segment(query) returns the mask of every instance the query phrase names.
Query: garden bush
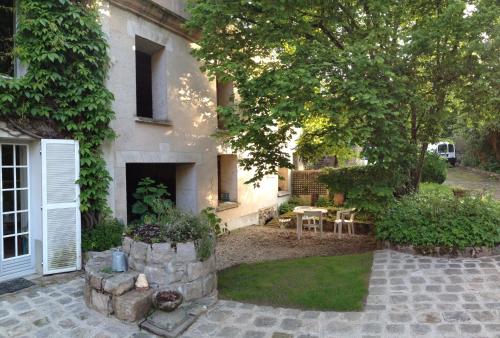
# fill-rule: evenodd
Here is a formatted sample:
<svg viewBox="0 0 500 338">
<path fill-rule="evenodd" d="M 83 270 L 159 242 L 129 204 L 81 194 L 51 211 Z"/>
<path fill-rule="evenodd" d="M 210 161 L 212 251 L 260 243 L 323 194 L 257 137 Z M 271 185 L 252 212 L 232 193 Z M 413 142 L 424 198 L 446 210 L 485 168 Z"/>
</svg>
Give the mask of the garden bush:
<svg viewBox="0 0 500 338">
<path fill-rule="evenodd" d="M 472 195 L 461 198 L 455 197 L 449 189 L 438 189 L 434 186 L 430 186 L 418 193 L 405 196 L 392 204 L 377 225 L 377 239 L 389 241 L 394 244 L 411 245 L 418 247 L 442 247 L 462 249 L 466 247 L 494 246 L 500 243 L 500 203 L 487 196 Z"/>
<path fill-rule="evenodd" d="M 422 182 L 428 182 L 441 184 L 446 180 L 447 174 L 447 169 L 448 165 L 446 160 L 445 160 L 435 153 L 428 153 L 425 158 L 424 163 L 422 170 L 421 179 Z"/>
<path fill-rule="evenodd" d="M 296 196 L 292 196 L 289 200 L 279 205 L 278 210 L 278 211 L 280 215 L 293 211 L 294 208 L 301 205 L 305 205 L 305 203 L 300 197 Z"/>
<path fill-rule="evenodd" d="M 331 193 L 338 192 L 342 192 L 346 194 L 346 206 L 355 207 L 365 212 L 376 215 L 384 210 L 386 205 L 394 199 L 394 191 L 401 183 L 401 178 L 396 174 L 387 169 L 375 166 L 370 165 L 366 166 L 360 166 L 341 168 L 326 168 L 319 177 L 319 181 L 326 185 Z"/>
<path fill-rule="evenodd" d="M 82 232 L 82 247 L 83 251 L 104 251 L 121 245 L 124 226 L 120 222 L 115 219 L 108 218 L 98 224 L 90 229 L 84 229 Z"/>
<path fill-rule="evenodd" d="M 199 259 L 203 260 L 210 257 L 214 251 L 216 238 L 216 235 L 227 232 L 227 226 L 222 225 L 222 221 L 215 213 L 213 208 L 205 208 L 199 215 L 195 215 L 176 208 L 171 201 L 165 198 L 167 195 L 164 186 L 158 184 L 153 180 L 148 178 L 142 181 L 134 195 L 138 200 L 135 205 L 140 202 L 143 205 L 139 208 L 141 217 L 140 221 L 136 222 L 127 229 L 127 234 L 136 240 L 143 241 L 147 243 L 154 243 L 169 242 L 173 244 L 194 241 Z"/>
</svg>

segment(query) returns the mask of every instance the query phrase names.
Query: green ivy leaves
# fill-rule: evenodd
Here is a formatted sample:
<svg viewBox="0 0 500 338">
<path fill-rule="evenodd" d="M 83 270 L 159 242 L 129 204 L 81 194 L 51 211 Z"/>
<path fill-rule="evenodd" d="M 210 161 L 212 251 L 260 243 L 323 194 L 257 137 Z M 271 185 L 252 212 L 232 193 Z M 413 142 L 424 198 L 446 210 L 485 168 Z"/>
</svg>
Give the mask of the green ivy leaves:
<svg viewBox="0 0 500 338">
<path fill-rule="evenodd" d="M 114 116 L 111 106 L 113 95 L 105 88 L 105 81 L 108 68 L 107 42 L 99 24 L 97 9 L 94 5 L 66 0 L 24 0 L 19 2 L 18 16 L 18 28 L 15 38 L 16 47 L 15 54 L 28 71 L 23 77 L 16 79 L 0 79 L 0 113 L 2 117 L 22 117 L 36 119 L 49 119 L 56 122 L 61 136 L 78 140 L 80 144 L 80 161 L 81 211 L 97 213 L 107 210 L 106 197 L 111 178 L 108 174 L 101 150 L 101 146 L 104 141 L 113 138 L 114 134 L 109 125 Z"/>
</svg>

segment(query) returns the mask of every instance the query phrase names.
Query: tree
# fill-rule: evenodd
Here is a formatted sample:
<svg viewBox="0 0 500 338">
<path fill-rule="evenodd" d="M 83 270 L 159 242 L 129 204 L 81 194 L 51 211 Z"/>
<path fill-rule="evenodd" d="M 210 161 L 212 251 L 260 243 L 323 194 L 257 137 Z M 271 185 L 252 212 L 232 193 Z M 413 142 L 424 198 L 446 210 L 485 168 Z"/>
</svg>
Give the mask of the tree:
<svg viewBox="0 0 500 338">
<path fill-rule="evenodd" d="M 411 189 L 417 189 L 428 143 L 436 141 L 443 131 L 443 123 L 466 104 L 457 104 L 456 97 L 466 83 L 473 87 L 480 69 L 486 45 L 498 51 L 497 37 L 499 5 L 492 0 L 464 1 L 401 1 L 397 3 L 380 0 L 334 1 L 236 1 L 198 0 L 190 2 L 191 17 L 187 25 L 191 29 L 201 31 L 202 37 L 193 53 L 203 64 L 203 69 L 211 76 L 233 81 L 240 97 L 239 104 L 219 110 L 228 129 L 224 139 L 232 148 L 247 154 L 241 162 L 245 168 L 256 167 L 258 172 L 252 181 L 257 182 L 265 175 L 275 172 L 275 168 L 287 165 L 287 157 L 282 150 L 296 129 L 315 118 L 323 126 L 315 133 L 330 147 L 353 145 L 363 146 L 363 153 L 373 165 L 389 170 Z"/>
</svg>

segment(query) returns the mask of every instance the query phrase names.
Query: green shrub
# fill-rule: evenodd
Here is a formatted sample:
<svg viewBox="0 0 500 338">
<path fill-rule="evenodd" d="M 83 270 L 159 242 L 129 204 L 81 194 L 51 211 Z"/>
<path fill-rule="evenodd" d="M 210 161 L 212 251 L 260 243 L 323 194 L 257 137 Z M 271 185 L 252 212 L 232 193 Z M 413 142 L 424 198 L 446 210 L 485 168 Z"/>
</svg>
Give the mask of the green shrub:
<svg viewBox="0 0 500 338">
<path fill-rule="evenodd" d="M 326 185 L 331 193 L 336 192 L 342 192 L 346 194 L 346 206 L 350 206 L 371 214 L 377 214 L 383 211 L 386 205 L 394 199 L 394 190 L 400 185 L 402 180 L 400 176 L 387 169 L 371 165 L 366 166 L 360 166 L 341 168 L 326 168 L 319 177 L 319 181 Z"/>
<path fill-rule="evenodd" d="M 216 235 L 228 231 L 221 225 L 222 221 L 214 212 L 213 208 L 204 209 L 199 215 L 194 215 L 176 208 L 168 199 L 157 198 L 149 202 L 150 211 L 143 215 L 141 222 L 134 225 L 127 231 L 127 234 L 139 240 L 149 243 L 159 243 L 163 242 L 180 243 L 190 241 L 194 241 L 199 259 L 203 260 L 210 257 L 214 251 L 216 238 Z"/>
<path fill-rule="evenodd" d="M 144 217 L 145 215 L 153 213 L 153 203 L 159 199 L 166 199 L 169 195 L 166 188 L 163 184 L 155 182 L 152 178 L 146 177 L 140 181 L 136 190 L 132 196 L 137 200 L 132 206 L 132 213 L 136 215 L 140 218 Z"/>
<path fill-rule="evenodd" d="M 281 215 L 293 211 L 294 208 L 301 205 L 305 205 L 305 203 L 300 197 L 296 196 L 293 196 L 289 198 L 289 200 L 279 205 L 278 210 L 279 214 Z"/>
<path fill-rule="evenodd" d="M 333 202 L 332 200 L 325 197 L 319 197 L 315 204 L 315 206 L 320 207 L 329 207 L 333 206 Z"/>
<path fill-rule="evenodd" d="M 120 222 L 115 219 L 106 219 L 91 229 L 86 229 L 82 231 L 82 247 L 83 251 L 102 251 L 110 249 L 121 245 L 122 239 L 123 230 L 123 226 Z"/>
<path fill-rule="evenodd" d="M 450 190 L 424 189 L 419 193 L 405 196 L 391 205 L 383 217 L 377 224 L 377 239 L 389 241 L 394 244 L 411 245 L 418 247 L 442 247 L 462 249 L 466 247 L 493 246 L 500 243 L 500 203 L 488 197 L 474 196 L 466 196 L 462 198 L 456 198 Z"/>
<path fill-rule="evenodd" d="M 424 163 L 422 170 L 421 179 L 422 182 L 429 182 L 441 184 L 446 180 L 447 174 L 447 161 L 442 158 L 436 153 L 428 153 L 425 158 Z"/>
</svg>

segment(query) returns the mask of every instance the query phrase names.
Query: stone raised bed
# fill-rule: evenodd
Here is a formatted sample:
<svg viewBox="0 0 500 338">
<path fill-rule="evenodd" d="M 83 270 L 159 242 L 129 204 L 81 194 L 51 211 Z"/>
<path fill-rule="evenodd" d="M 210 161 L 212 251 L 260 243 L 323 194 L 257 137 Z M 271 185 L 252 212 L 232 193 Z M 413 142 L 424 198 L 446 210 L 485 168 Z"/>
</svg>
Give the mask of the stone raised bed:
<svg viewBox="0 0 500 338">
<path fill-rule="evenodd" d="M 480 247 L 470 247 L 460 250 L 452 248 L 438 247 L 415 247 L 411 245 L 403 245 L 393 244 L 387 241 L 383 241 L 383 247 L 386 249 L 390 249 L 410 254 L 425 255 L 440 257 L 457 258 L 463 257 L 464 258 L 475 258 L 491 256 L 500 255 L 500 244 L 495 247 L 488 247 L 484 246 Z"/>
<path fill-rule="evenodd" d="M 174 247 L 169 243 L 148 244 L 125 237 L 122 244 L 122 250 L 128 257 L 129 271 L 121 273 L 110 273 L 111 261 L 111 251 L 99 253 L 89 253 L 85 267 L 86 276 L 85 299 L 87 306 L 107 315 L 113 315 L 122 320 L 133 322 L 143 318 L 152 308 L 152 293 L 157 290 L 176 290 L 183 294 L 185 302 L 191 302 L 206 297 L 217 297 L 217 283 L 215 255 L 202 262 L 198 260 L 195 247 L 193 242 L 179 243 Z M 150 290 L 141 290 L 135 289 L 135 283 L 139 273 L 144 273 L 150 286 Z"/>
</svg>

